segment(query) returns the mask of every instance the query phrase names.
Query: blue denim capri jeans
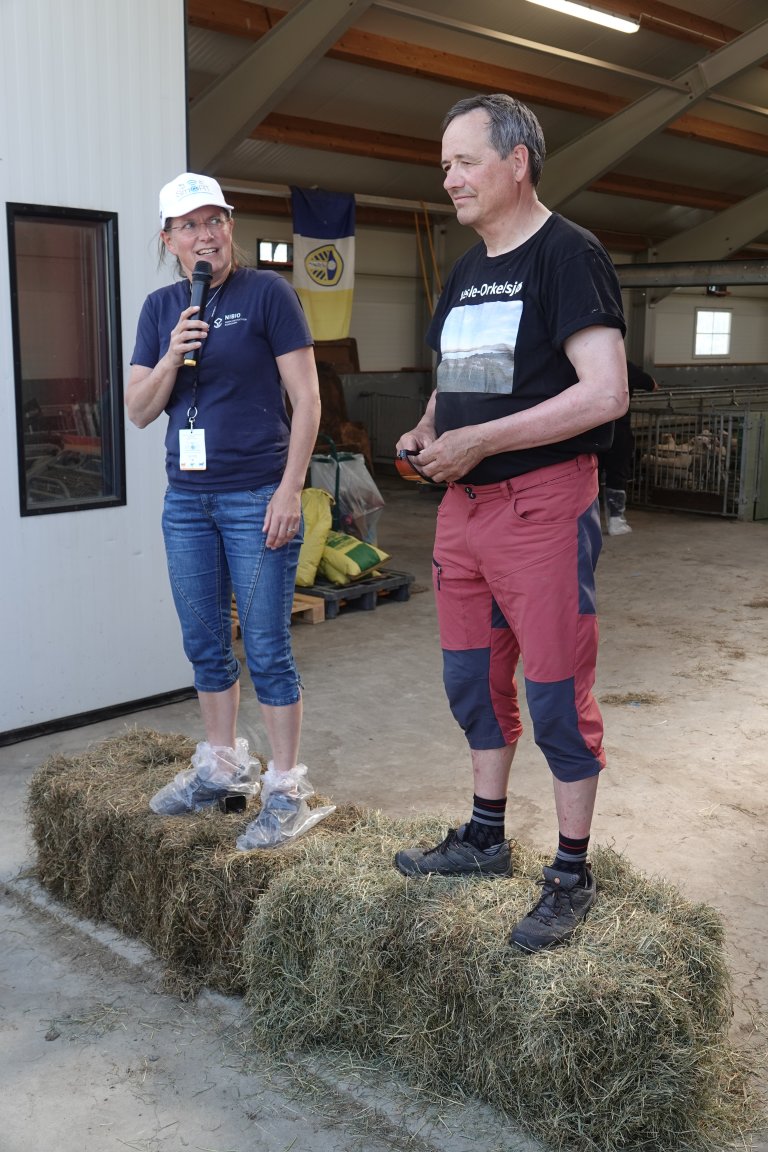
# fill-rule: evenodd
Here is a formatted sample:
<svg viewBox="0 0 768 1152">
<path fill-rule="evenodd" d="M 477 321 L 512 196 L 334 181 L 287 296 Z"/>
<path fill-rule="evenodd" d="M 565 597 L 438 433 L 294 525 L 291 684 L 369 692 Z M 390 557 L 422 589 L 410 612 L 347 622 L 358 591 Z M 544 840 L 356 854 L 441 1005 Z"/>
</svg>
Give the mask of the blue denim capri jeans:
<svg viewBox="0 0 768 1152">
<path fill-rule="evenodd" d="M 291 541 L 278 549 L 266 549 L 263 525 L 267 506 L 278 485 L 273 484 L 253 491 L 192 493 L 171 489 L 166 490 L 162 522 L 171 587 L 182 630 L 184 650 L 193 667 L 195 689 L 204 692 L 226 691 L 240 678 L 241 666 L 232 646 L 231 599 L 234 590 L 247 664 L 259 702 L 268 706 L 287 706 L 299 701 L 302 688 L 291 648 L 290 625 L 296 573 L 304 526 Z"/>
</svg>

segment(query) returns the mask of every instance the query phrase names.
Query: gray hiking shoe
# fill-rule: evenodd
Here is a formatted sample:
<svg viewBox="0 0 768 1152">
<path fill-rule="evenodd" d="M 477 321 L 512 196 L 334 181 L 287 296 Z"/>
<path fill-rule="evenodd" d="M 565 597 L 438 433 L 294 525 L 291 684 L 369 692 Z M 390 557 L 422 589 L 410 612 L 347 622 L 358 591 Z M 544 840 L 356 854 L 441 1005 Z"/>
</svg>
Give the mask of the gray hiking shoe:
<svg viewBox="0 0 768 1152">
<path fill-rule="evenodd" d="M 587 865 L 586 886 L 582 885 L 579 874 L 547 867 L 543 868 L 542 894 L 537 904 L 514 928 L 510 937 L 510 943 L 527 952 L 532 953 L 559 945 L 568 941 L 579 924 L 586 916 L 595 901 L 596 887 L 591 868 Z"/>
<path fill-rule="evenodd" d="M 511 871 L 511 856 L 509 844 L 506 840 L 485 851 L 481 851 L 465 841 L 463 837 L 466 823 L 455 829 L 450 829 L 445 839 L 436 847 L 426 850 L 415 848 L 398 851 L 394 858 L 395 867 L 406 876 L 425 876 L 434 874 L 446 876 L 508 876 Z"/>
</svg>

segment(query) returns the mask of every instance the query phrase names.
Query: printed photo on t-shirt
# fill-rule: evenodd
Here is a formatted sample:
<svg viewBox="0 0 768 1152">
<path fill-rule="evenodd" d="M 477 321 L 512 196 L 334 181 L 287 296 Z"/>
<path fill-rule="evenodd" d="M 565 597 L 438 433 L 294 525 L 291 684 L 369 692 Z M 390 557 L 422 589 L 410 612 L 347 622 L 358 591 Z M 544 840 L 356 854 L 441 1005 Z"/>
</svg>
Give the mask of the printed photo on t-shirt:
<svg viewBox="0 0 768 1152">
<path fill-rule="evenodd" d="M 522 300 L 492 301 L 453 308 L 447 317 L 441 333 L 441 360 L 437 370 L 437 391 L 464 392 L 508 394 L 513 390 L 515 348 L 523 309 Z"/>
</svg>

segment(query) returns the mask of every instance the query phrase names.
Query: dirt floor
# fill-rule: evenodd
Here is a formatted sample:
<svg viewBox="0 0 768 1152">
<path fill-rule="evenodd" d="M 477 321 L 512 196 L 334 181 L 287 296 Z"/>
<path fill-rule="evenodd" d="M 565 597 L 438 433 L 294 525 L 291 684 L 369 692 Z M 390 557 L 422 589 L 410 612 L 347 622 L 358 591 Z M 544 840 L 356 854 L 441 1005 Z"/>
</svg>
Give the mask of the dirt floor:
<svg viewBox="0 0 768 1152">
<path fill-rule="evenodd" d="M 0 749 L 0 777 L 6 798 L 0 818 L 0 999 L 0 1152 L 156 1150 L 377 1152 L 384 1149 L 515 1152 L 536 1148 L 486 1108 L 425 1101 L 365 1070 L 330 1062 L 260 1063 L 241 1051 L 238 1005 L 208 996 L 189 1006 L 161 993 L 155 963 L 131 944 L 62 916 L 18 876 L 31 857 L 23 815 L 26 783 L 37 765 L 53 752 L 74 753 L 133 724 L 200 737 L 196 704 L 191 701 Z M 602 778 L 592 839 L 612 845 L 645 873 L 667 877 L 691 899 L 715 905 L 725 920 L 734 993 L 733 1040 L 753 1053 L 760 1083 L 766 1084 L 765 1065 L 757 1063 L 768 1042 L 768 962 L 766 746 L 768 735 L 768 523 L 733 522 L 700 516 L 632 510 L 632 535 L 606 539 L 598 570 L 601 652 L 596 692 L 604 713 L 609 766 Z M 318 792 L 399 815 L 443 811 L 449 821 L 465 820 L 472 790 L 466 748 L 444 702 L 430 584 L 432 531 L 437 498 L 395 479 L 381 479 L 387 504 L 379 526 L 379 544 L 391 554 L 390 567 L 415 575 L 407 603 L 379 602 L 373 612 L 342 610 L 337 619 L 294 627 L 294 643 L 305 686 L 304 758 Z M 512 771 L 507 834 L 549 852 L 556 834 L 549 774 L 527 728 Z M 264 744 L 257 706 L 244 678 L 241 732 L 257 751 Z M 747 1146 L 768 1152 L 768 1140 L 760 1136 Z"/>
</svg>

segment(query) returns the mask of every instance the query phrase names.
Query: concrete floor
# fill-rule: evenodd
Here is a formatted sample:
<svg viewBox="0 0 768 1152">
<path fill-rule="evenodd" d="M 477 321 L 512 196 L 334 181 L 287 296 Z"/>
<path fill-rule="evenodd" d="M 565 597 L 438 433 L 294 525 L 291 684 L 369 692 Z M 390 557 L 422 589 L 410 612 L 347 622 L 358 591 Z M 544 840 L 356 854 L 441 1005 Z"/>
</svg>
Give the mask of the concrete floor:
<svg viewBox="0 0 768 1152">
<path fill-rule="evenodd" d="M 539 1147 L 505 1127 L 491 1110 L 430 1103 L 360 1070 L 300 1061 L 254 1068 L 237 1043 L 237 1006 L 213 996 L 185 1006 L 159 992 L 157 965 L 139 946 L 64 915 L 21 876 L 33 856 L 24 825 L 25 788 L 34 770 L 52 753 L 73 754 L 132 725 L 202 737 L 196 702 L 191 700 L 0 749 L 0 772 L 4 801 L 0 815 L 0 1049 L 7 1052 L 0 1075 L 0 1150 L 32 1152 L 42 1145 L 64 1152 L 179 1149 L 371 1152 L 392 1148 L 521 1152 Z M 764 1050 L 768 1015 L 768 910 L 765 903 L 768 814 L 765 792 L 765 749 L 768 730 L 768 523 L 737 523 L 689 515 L 631 511 L 632 535 L 606 539 L 598 571 L 602 643 L 596 692 L 604 712 L 609 766 L 601 781 L 593 841 L 611 844 L 644 872 L 669 878 L 691 898 L 715 905 L 725 918 L 734 988 L 733 1039 L 751 1051 Z M 372 613 L 348 609 L 322 624 L 296 623 L 293 643 L 305 686 L 304 759 L 317 792 L 401 816 L 414 812 L 443 812 L 453 822 L 466 818 L 472 790 L 466 748 L 444 701 L 431 586 L 431 546 L 437 495 L 393 478 L 377 477 L 387 503 L 379 525 L 379 545 L 390 553 L 389 567 L 414 574 L 409 601 L 381 600 Z M 527 728 L 512 771 L 507 834 L 550 852 L 557 834 L 548 772 Z M 257 752 L 264 749 L 258 706 L 244 676 L 240 732 Z M 768 1152 L 768 1142 L 755 1140 L 753 1148 Z"/>
</svg>

